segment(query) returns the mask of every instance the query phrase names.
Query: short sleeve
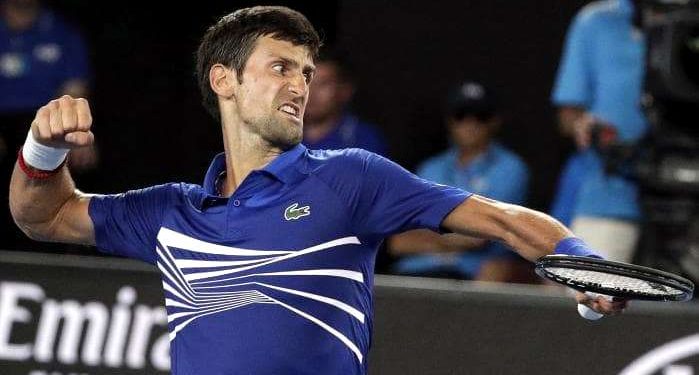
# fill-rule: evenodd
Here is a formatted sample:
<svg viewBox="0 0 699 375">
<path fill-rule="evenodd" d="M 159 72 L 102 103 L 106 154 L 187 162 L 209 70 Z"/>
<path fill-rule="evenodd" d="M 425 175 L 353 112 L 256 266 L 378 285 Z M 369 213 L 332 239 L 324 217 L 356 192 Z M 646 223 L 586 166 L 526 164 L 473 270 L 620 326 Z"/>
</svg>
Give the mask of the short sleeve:
<svg viewBox="0 0 699 375">
<path fill-rule="evenodd" d="M 409 172 L 395 163 L 385 158 L 375 154 L 367 153 L 364 163 L 361 188 L 354 216 L 354 223 L 359 233 L 384 236 L 412 229 L 423 228 L 439 231 L 443 219 L 457 206 L 469 197 L 471 193 L 452 187 L 435 183 L 421 178 Z"/>
<path fill-rule="evenodd" d="M 592 58 L 590 48 L 591 46 L 588 40 L 590 36 L 589 14 L 583 11 L 577 15 L 569 29 L 566 39 L 560 64 L 559 65 L 556 79 L 552 95 L 552 101 L 557 105 L 577 105 L 585 107 L 589 107 L 592 99 L 591 76 L 591 65 Z"/>
<path fill-rule="evenodd" d="M 156 244 L 156 237 L 168 208 L 173 206 L 179 199 L 181 190 L 180 185 L 173 183 L 135 190 L 120 194 L 93 196 L 90 201 L 88 210 L 94 226 L 96 245 L 100 251 L 110 254 L 139 259 L 152 264 L 156 262 L 155 250 Z"/>
</svg>

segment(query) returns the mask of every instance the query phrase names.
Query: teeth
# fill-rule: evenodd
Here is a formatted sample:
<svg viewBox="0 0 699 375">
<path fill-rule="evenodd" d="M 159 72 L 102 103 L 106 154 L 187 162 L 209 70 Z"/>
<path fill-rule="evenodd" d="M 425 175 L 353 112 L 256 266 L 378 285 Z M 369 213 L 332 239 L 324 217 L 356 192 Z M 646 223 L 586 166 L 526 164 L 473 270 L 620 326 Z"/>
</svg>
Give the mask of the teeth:
<svg viewBox="0 0 699 375">
<path fill-rule="evenodd" d="M 296 109 L 288 105 L 284 105 L 279 109 L 281 110 L 292 115 L 297 116 L 297 112 Z"/>
</svg>

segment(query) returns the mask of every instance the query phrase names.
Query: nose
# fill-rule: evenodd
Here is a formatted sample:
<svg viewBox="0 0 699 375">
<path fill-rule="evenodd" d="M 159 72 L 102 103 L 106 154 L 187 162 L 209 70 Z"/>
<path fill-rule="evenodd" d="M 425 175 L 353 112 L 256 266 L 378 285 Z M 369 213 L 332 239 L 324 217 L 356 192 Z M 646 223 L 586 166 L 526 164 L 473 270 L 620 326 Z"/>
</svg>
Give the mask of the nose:
<svg viewBox="0 0 699 375">
<path fill-rule="evenodd" d="M 302 74 L 297 74 L 291 77 L 289 81 L 288 86 L 289 91 L 295 94 L 295 95 L 304 96 L 308 90 L 308 85 L 306 81 L 306 77 Z"/>
</svg>

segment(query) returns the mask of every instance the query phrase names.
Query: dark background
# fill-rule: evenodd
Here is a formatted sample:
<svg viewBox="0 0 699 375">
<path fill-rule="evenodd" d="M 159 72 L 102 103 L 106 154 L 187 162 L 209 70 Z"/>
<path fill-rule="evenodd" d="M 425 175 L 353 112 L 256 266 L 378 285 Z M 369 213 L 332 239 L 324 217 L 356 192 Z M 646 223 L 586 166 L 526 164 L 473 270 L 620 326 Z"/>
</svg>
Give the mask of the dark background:
<svg viewBox="0 0 699 375">
<path fill-rule="evenodd" d="M 527 1 L 485 0 L 460 2 L 388 1 L 336 1 L 319 2 L 274 2 L 292 7 L 306 14 L 330 45 L 335 42 L 346 49 L 356 72 L 359 87 L 354 106 L 358 113 L 379 126 L 388 138 L 392 158 L 409 169 L 428 156 L 447 146 L 440 110 L 441 102 L 448 87 L 465 78 L 479 79 L 492 86 L 499 92 L 506 116 L 501 138 L 529 163 L 532 173 L 530 206 L 547 210 L 561 164 L 572 146 L 558 135 L 555 124 L 555 113 L 548 101 L 568 22 L 585 1 Z M 222 15 L 238 8 L 266 2 L 232 1 L 199 1 L 196 5 L 159 2 L 89 2 L 73 0 L 46 2 L 82 29 L 91 48 L 94 82 L 91 101 L 98 144 L 102 147 L 103 162 L 100 171 L 76 177 L 79 186 L 88 191 L 112 192 L 175 180 L 199 182 L 211 157 L 222 150 L 218 125 L 202 109 L 193 73 L 194 51 L 206 27 Z"/>
</svg>

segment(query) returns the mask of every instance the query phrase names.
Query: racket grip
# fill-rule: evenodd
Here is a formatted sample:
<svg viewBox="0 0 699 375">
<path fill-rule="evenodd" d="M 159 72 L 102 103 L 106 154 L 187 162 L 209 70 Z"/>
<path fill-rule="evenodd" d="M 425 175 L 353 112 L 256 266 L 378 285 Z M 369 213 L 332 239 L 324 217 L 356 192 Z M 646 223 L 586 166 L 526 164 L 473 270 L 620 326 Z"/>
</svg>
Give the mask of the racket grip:
<svg viewBox="0 0 699 375">
<path fill-rule="evenodd" d="M 578 304 L 578 312 L 581 317 L 590 320 L 597 320 L 603 317 L 605 315 L 595 311 L 591 309 L 587 306 L 583 304 Z M 586 295 L 592 298 L 597 298 L 595 297 L 601 296 L 611 301 L 613 297 L 596 293 L 590 292 L 585 292 Z"/>
</svg>

